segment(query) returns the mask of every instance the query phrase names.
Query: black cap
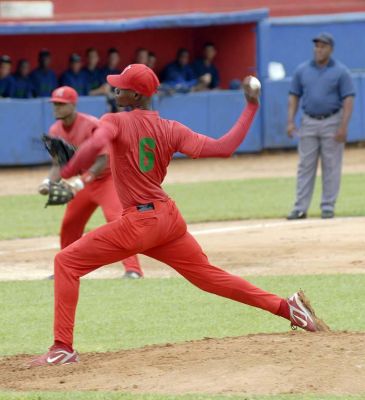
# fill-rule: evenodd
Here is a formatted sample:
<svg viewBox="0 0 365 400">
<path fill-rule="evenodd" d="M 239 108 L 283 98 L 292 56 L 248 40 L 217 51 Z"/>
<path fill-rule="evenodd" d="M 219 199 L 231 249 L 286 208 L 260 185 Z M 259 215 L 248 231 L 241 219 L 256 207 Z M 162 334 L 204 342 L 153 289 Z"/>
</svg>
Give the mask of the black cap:
<svg viewBox="0 0 365 400">
<path fill-rule="evenodd" d="M 0 63 L 6 63 L 11 64 L 12 62 L 11 58 L 9 58 L 11 57 L 7 55 L 4 55 L 0 56 Z"/>
<path fill-rule="evenodd" d="M 314 43 L 319 42 L 327 44 L 331 46 L 332 48 L 334 45 L 334 39 L 332 35 L 329 33 L 323 32 L 319 34 L 313 39 L 313 41 Z"/>
<path fill-rule="evenodd" d="M 81 61 L 81 57 L 76 53 L 72 53 L 69 58 L 69 62 L 73 63 L 74 62 L 79 62 Z"/>
</svg>

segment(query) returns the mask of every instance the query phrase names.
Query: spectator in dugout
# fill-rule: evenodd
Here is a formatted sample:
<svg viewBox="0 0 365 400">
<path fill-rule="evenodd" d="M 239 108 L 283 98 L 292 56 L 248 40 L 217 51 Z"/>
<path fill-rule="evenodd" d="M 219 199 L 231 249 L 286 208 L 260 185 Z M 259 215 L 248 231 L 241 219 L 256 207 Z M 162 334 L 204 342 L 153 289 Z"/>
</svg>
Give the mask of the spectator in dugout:
<svg viewBox="0 0 365 400">
<path fill-rule="evenodd" d="M 161 75 L 163 89 L 171 89 L 177 92 L 183 92 L 183 93 L 191 91 L 198 84 L 198 80 L 189 62 L 190 60 L 190 54 L 188 50 L 184 48 L 178 50 L 175 61 L 172 62 L 166 66 Z"/>
<path fill-rule="evenodd" d="M 155 53 L 150 51 L 148 55 L 148 59 L 147 66 L 153 70 L 154 72 L 156 66 L 157 58 Z"/>
<path fill-rule="evenodd" d="M 61 75 L 60 80 L 60 86 L 69 86 L 75 89 L 79 95 L 84 96 L 88 94 L 88 90 L 87 83 L 85 79 L 85 75 L 81 72 L 82 66 L 82 62 L 81 58 L 78 54 L 74 53 L 69 56 L 69 68 Z"/>
<path fill-rule="evenodd" d="M 30 78 L 30 64 L 28 60 L 24 59 L 20 59 L 18 62 L 16 71 L 13 76 L 15 81 L 15 87 L 14 98 L 30 98 L 34 97 L 34 88 L 32 82 Z"/>
<path fill-rule="evenodd" d="M 107 88 L 106 94 L 108 102 L 110 106 L 110 112 L 117 112 L 118 108 L 116 104 L 112 88 L 109 85 L 106 80 L 107 75 L 115 75 L 121 73 L 120 62 L 120 55 L 117 49 L 111 47 L 108 51 L 107 60 L 106 64 L 101 70 L 102 79 Z"/>
<path fill-rule="evenodd" d="M 146 65 L 148 64 L 149 56 L 149 51 L 145 48 L 138 48 L 135 53 L 135 58 L 134 63 L 142 64 Z"/>
<path fill-rule="evenodd" d="M 211 76 L 209 73 L 205 73 L 198 77 L 195 72 L 190 63 L 190 54 L 188 50 L 184 48 L 178 50 L 175 61 L 167 65 L 162 73 L 161 79 L 163 83 L 160 88 L 160 92 L 166 92 L 170 94 L 174 92 L 186 93 L 192 91 L 198 91 L 205 90 L 211 83 Z"/>
<path fill-rule="evenodd" d="M 216 56 L 217 51 L 213 43 L 208 42 L 203 45 L 202 51 L 202 57 L 197 59 L 194 63 L 193 66 L 194 71 L 199 80 L 201 77 L 201 85 L 203 89 L 205 84 L 205 89 L 216 89 L 219 85 L 219 73 L 217 68 L 214 64 L 214 60 Z"/>
<path fill-rule="evenodd" d="M 52 92 L 57 86 L 57 78 L 55 72 L 51 68 L 51 55 L 50 51 L 46 49 L 42 49 L 39 53 L 38 58 L 38 67 L 34 70 L 32 72 L 30 76 L 34 90 L 35 97 L 50 97 Z"/>
<path fill-rule="evenodd" d="M 2 55 L 0 58 L 0 97 L 5 98 L 14 96 L 15 88 L 15 83 L 14 79 L 11 74 L 12 61 L 9 55 Z"/>
<path fill-rule="evenodd" d="M 110 48 L 108 51 L 107 56 L 107 60 L 106 64 L 101 70 L 102 82 L 104 83 L 108 82 L 106 80 L 107 75 L 121 74 L 120 60 L 120 56 L 119 51 L 115 48 Z"/>
<path fill-rule="evenodd" d="M 87 94 L 92 96 L 99 95 L 105 95 L 107 92 L 107 86 L 103 81 L 102 73 L 100 68 L 98 66 L 100 59 L 98 51 L 94 48 L 88 48 L 86 52 L 86 66 L 82 70 L 86 84 L 87 90 Z"/>
</svg>

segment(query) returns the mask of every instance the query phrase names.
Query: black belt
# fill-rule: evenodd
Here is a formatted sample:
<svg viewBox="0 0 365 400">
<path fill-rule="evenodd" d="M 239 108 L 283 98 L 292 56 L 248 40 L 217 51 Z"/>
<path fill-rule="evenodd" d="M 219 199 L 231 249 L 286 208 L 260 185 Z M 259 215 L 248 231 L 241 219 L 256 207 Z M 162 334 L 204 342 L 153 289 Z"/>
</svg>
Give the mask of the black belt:
<svg viewBox="0 0 365 400">
<path fill-rule="evenodd" d="M 152 210 L 156 209 L 155 208 L 153 203 L 146 203 L 148 204 L 137 205 L 136 207 L 138 211 L 142 212 Z"/>
<path fill-rule="evenodd" d="M 318 120 L 322 120 L 328 118 L 333 115 L 339 112 L 340 111 L 339 109 L 327 114 L 325 114 L 315 115 L 307 113 L 304 113 L 311 118 Z"/>
</svg>

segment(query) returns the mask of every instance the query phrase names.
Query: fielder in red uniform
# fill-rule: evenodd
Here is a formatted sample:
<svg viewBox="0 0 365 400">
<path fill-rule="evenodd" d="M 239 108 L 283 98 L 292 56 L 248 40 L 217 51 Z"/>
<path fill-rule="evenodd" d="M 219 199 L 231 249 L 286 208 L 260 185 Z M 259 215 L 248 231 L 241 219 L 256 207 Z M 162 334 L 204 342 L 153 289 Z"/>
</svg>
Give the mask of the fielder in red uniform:
<svg viewBox="0 0 365 400">
<path fill-rule="evenodd" d="M 102 124 L 93 137 L 84 144 L 60 173 L 65 178 L 72 176 L 79 170 L 89 167 L 95 158 L 105 146 L 110 145 L 111 168 L 118 196 L 124 208 L 123 215 L 118 219 L 89 233 L 57 254 L 55 258 L 55 294 L 54 343 L 48 352 L 31 361 L 31 366 L 64 364 L 78 362 L 78 354 L 73 348 L 73 335 L 75 314 L 78 298 L 80 277 L 104 265 L 139 252 L 168 264 L 189 281 L 201 289 L 252 306 L 257 307 L 289 320 L 293 326 L 297 326 L 309 331 L 319 331 L 322 327 L 300 291 L 296 293 L 287 300 L 265 291 L 240 278 L 211 265 L 200 246 L 188 231 L 186 224 L 175 204 L 161 188 L 167 167 L 174 153 L 178 151 L 194 158 L 203 157 L 228 157 L 234 152 L 244 139 L 258 109 L 259 89 L 249 88 L 249 76 L 244 82 L 247 105 L 233 128 L 218 140 L 196 133 L 178 122 L 160 118 L 158 112 L 150 111 L 150 97 L 156 92 L 159 82 L 153 71 L 143 64 L 131 64 L 119 75 L 108 75 L 108 83 L 116 89 L 116 100 L 119 106 L 130 106 L 134 111 L 106 115 L 101 118 Z"/>
<path fill-rule="evenodd" d="M 77 175 L 81 170 L 82 176 L 77 182 L 79 190 L 72 201 L 68 203 L 61 227 L 60 238 L 61 250 L 80 238 L 89 219 L 96 209 L 100 206 L 107 222 L 113 221 L 122 215 L 122 206 L 116 193 L 113 182 L 106 148 L 95 155 L 93 165 L 88 169 L 82 169 L 73 175 Z M 50 128 L 49 135 L 62 138 L 71 144 L 77 147 L 92 136 L 98 127 L 100 121 L 93 116 L 75 111 L 78 98 L 77 92 L 72 87 L 64 86 L 53 91 L 51 101 L 54 107 L 54 113 L 57 120 Z M 137 257 L 133 255 L 123 260 L 126 278 L 141 278 L 143 274 Z M 50 181 L 60 181 L 60 169 L 57 164 L 53 164 L 48 177 L 42 183 L 39 187 L 39 194 L 48 195 Z"/>
</svg>

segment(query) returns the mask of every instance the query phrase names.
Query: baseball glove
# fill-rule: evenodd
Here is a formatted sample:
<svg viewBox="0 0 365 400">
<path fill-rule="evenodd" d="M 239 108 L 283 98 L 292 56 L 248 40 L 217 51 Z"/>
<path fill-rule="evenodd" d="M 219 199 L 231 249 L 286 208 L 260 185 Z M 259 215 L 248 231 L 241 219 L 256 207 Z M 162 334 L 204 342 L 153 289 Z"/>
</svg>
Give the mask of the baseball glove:
<svg viewBox="0 0 365 400">
<path fill-rule="evenodd" d="M 51 182 L 49 188 L 49 194 L 47 204 L 46 202 L 45 207 L 50 206 L 58 205 L 62 205 L 67 203 L 71 200 L 73 199 L 74 195 L 72 188 L 68 185 L 64 183 L 60 182 L 56 183 L 55 182 Z"/>
<path fill-rule="evenodd" d="M 74 146 L 59 138 L 51 137 L 47 135 L 43 135 L 42 140 L 44 144 L 46 149 L 51 156 L 57 160 L 59 165 L 62 167 L 71 159 L 74 154 L 76 150 L 75 146 Z"/>
</svg>

